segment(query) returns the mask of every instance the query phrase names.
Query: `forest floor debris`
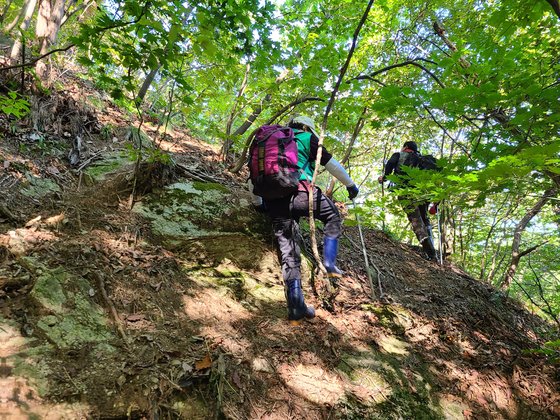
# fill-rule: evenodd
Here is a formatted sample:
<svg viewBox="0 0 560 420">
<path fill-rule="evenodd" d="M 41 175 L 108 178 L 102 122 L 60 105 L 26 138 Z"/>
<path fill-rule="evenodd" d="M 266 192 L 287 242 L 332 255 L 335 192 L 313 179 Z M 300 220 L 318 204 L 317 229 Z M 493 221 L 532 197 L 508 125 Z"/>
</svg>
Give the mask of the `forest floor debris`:
<svg viewBox="0 0 560 420">
<path fill-rule="evenodd" d="M 267 221 L 240 201 L 246 196 L 242 177 L 228 174 L 216 148 L 203 143 L 178 130 L 162 137 L 161 145 L 183 169 L 180 176 L 193 175 L 188 182 L 220 181 L 222 205 L 200 218 L 204 199 L 191 209 L 193 222 L 206 224 L 212 234 L 198 235 L 169 247 L 147 219 L 129 208 L 130 178 L 111 176 L 90 186 L 81 184 L 79 171 L 70 167 L 64 154 L 50 152 L 73 147 L 63 133 L 76 133 L 73 117 L 58 122 L 47 120 L 43 143 L 23 141 L 27 128 L 22 124 L 11 138 L 7 131 L 0 146 L 3 164 L 0 230 L 0 391 L 0 416 L 37 415 L 43 418 L 213 418 L 217 413 L 231 419 L 440 418 L 507 418 L 544 419 L 560 417 L 558 366 L 532 350 L 543 344 L 544 322 L 490 286 L 474 280 L 447 262 L 442 266 L 424 260 L 417 249 L 394 241 L 383 232 L 363 229 L 368 253 L 379 269 L 385 300 L 372 302 L 357 228 L 346 226 L 339 263 L 345 271 L 333 312 L 323 310 L 306 282 L 305 291 L 308 302 L 317 306 L 317 318 L 296 328 L 288 326 L 280 271 Z M 121 150 L 127 126 L 111 106 L 104 112 L 78 106 L 82 101 L 65 98 L 48 102 L 66 110 L 63 115 L 81 115 L 90 123 L 84 161 L 104 149 Z M 25 194 L 31 176 L 60 186 L 34 194 Z M 89 327 L 87 335 L 60 329 L 69 322 Z M 104 316 L 92 323 L 79 311 L 97 312 Z M 198 197 L 214 195 L 218 189 L 208 183 L 209 193 L 190 191 Z M 153 195 L 136 197 L 142 206 L 154 199 Z M 96 330 L 103 336 L 91 339 Z"/>
</svg>

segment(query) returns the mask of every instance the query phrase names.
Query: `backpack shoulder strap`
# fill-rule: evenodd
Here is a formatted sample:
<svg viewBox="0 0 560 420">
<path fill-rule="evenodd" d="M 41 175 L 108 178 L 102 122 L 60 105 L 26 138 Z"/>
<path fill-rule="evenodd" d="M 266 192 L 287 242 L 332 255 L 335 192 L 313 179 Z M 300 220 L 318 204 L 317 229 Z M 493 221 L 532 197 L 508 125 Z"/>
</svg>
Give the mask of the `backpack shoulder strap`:
<svg viewBox="0 0 560 420">
<path fill-rule="evenodd" d="M 399 167 L 403 165 L 408 157 L 409 153 L 407 152 L 399 152 L 399 156 L 398 165 Z"/>
<path fill-rule="evenodd" d="M 398 170 L 400 170 L 402 166 L 407 164 L 407 160 L 409 159 L 410 155 L 410 153 L 408 152 L 401 152 L 403 151 L 399 152 L 399 159 L 396 168 Z"/>
</svg>

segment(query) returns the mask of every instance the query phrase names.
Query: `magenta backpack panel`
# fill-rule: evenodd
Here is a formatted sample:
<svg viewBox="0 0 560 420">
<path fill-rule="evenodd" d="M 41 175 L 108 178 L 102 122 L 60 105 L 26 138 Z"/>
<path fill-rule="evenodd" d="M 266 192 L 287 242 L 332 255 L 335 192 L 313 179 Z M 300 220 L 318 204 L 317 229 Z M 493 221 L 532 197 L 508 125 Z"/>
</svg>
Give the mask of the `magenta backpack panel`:
<svg viewBox="0 0 560 420">
<path fill-rule="evenodd" d="M 286 196 L 296 188 L 299 180 L 298 153 L 297 143 L 294 138 L 293 129 L 279 125 L 261 126 L 257 131 L 250 150 L 249 166 L 251 179 L 255 188 L 253 192 L 264 197 L 275 198 Z"/>
</svg>

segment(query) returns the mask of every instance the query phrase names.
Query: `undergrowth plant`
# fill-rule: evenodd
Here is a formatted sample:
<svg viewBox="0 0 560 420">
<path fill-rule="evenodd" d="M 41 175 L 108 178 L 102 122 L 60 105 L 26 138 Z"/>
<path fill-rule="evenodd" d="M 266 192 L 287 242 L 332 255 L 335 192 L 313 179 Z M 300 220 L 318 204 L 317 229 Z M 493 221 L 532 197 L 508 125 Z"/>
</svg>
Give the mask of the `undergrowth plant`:
<svg viewBox="0 0 560 420">
<path fill-rule="evenodd" d="M 28 114 L 30 109 L 30 105 L 28 101 L 22 98 L 18 97 L 18 93 L 11 91 L 5 96 L 0 96 L 0 111 L 8 116 L 13 116 L 18 119 L 22 118 Z"/>
</svg>

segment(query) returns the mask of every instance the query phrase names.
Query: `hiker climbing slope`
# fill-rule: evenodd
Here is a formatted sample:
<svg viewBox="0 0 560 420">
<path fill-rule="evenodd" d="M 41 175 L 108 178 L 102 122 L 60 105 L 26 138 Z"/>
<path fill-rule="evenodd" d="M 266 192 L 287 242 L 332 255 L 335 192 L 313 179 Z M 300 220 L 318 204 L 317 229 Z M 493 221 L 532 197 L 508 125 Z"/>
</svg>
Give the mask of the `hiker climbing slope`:
<svg viewBox="0 0 560 420">
<path fill-rule="evenodd" d="M 268 153 L 264 145 L 261 152 L 253 148 L 249 163 L 251 176 L 250 183 L 254 195 L 253 204 L 258 211 L 267 211 L 270 217 L 281 255 L 282 273 L 284 281 L 289 320 L 297 323 L 304 318 L 312 318 L 316 315 L 314 308 L 305 304 L 301 283 L 301 262 L 300 247 L 298 243 L 299 229 L 298 222 L 300 218 L 309 216 L 309 196 L 318 148 L 318 137 L 314 129 L 314 122 L 310 117 L 300 116 L 292 119 L 288 125 L 293 133 L 297 150 L 297 185 L 290 187 L 292 174 L 290 166 L 296 166 L 290 163 L 290 152 L 291 142 L 287 139 L 280 148 L 285 152 L 274 150 Z M 319 187 L 313 189 L 314 201 L 313 216 L 324 223 L 323 260 L 329 277 L 339 277 L 343 274 L 336 266 L 338 247 L 338 240 L 341 234 L 342 219 L 333 201 L 323 194 Z M 357 187 L 341 164 L 323 147 L 321 163 L 329 173 L 346 186 L 350 200 L 355 198 L 359 191 Z M 271 168 L 277 168 L 275 172 L 284 172 L 284 176 L 276 176 L 279 186 L 275 187 L 276 181 L 273 173 L 266 181 L 266 168 L 257 162 L 266 162 L 266 153 L 279 155 Z M 285 195 L 276 191 L 284 189 L 288 191 Z M 280 168 L 283 164 L 285 169 Z"/>
<path fill-rule="evenodd" d="M 433 242 L 432 231 L 432 227 L 428 215 L 428 202 L 416 198 L 411 195 L 406 194 L 402 194 L 397 197 L 411 224 L 412 228 L 426 255 L 429 260 L 436 260 L 436 253 Z M 419 167 L 421 157 L 418 151 L 418 147 L 416 143 L 412 141 L 406 141 L 400 152 L 395 152 L 386 163 L 382 174 L 378 179 L 378 183 L 383 183 L 390 174 L 404 175 L 403 166 L 415 167 Z M 407 181 L 402 179 L 400 187 L 406 187 Z"/>
</svg>

